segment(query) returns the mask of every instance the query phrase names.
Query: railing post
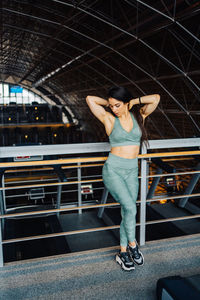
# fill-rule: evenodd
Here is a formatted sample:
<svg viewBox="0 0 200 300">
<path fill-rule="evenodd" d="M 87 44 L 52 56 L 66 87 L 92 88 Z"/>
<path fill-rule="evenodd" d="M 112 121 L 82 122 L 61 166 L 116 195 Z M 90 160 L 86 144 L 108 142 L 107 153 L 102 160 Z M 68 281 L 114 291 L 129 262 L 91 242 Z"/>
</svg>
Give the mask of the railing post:
<svg viewBox="0 0 200 300">
<path fill-rule="evenodd" d="M 57 190 L 57 203 L 56 208 L 59 209 L 60 209 L 61 200 L 62 186 L 63 185 L 58 185 Z M 59 219 L 60 215 L 60 212 L 57 212 L 57 216 Z M 61 182 L 60 178 L 59 181 L 60 182 Z"/>
<path fill-rule="evenodd" d="M 2 236 L 2 218 L 0 221 L 0 267 L 3 267 L 4 263 L 3 256 L 3 251 Z"/>
<path fill-rule="evenodd" d="M 78 167 L 77 170 L 77 177 L 79 182 L 78 185 L 78 206 L 82 206 L 82 201 L 81 186 L 81 182 L 80 184 L 81 180 L 81 167 Z M 80 214 L 82 214 L 82 209 L 79 209 L 78 212 Z M 82 163 L 78 162 L 78 166 L 81 166 L 81 164 Z"/>
<path fill-rule="evenodd" d="M 106 187 L 104 185 L 104 188 L 101 200 L 101 204 L 106 204 L 108 195 L 108 191 Z M 98 211 L 98 217 L 101 218 L 102 218 L 104 211 L 105 207 L 100 207 Z"/>
<path fill-rule="evenodd" d="M 146 224 L 146 204 L 147 186 L 147 160 L 145 159 L 141 159 L 141 172 L 140 191 L 140 239 L 139 241 L 140 245 L 145 245 Z M 147 152 L 147 150 L 145 146 L 143 144 L 142 150 L 142 154 L 146 154 Z"/>
<path fill-rule="evenodd" d="M 0 191 L 0 208 L 1 214 L 5 214 L 6 212 L 6 199 L 5 190 L 1 190 L 3 191 Z M 1 180 L 1 185 L 0 185 L 1 187 L 5 187 L 4 176 L 4 171 L 3 169 L 1 176 L 2 177 Z M 5 224 L 5 219 L 3 218 L 1 222 L 1 226 L 2 234 L 3 236 Z"/>
</svg>

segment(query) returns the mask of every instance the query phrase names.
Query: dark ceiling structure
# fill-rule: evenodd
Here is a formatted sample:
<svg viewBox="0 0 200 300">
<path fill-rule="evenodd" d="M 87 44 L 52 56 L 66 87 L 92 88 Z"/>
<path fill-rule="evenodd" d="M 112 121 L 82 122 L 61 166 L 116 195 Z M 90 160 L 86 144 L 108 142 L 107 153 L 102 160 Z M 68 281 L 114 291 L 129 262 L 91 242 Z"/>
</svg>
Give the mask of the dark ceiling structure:
<svg viewBox="0 0 200 300">
<path fill-rule="evenodd" d="M 66 106 L 66 112 L 86 130 L 94 130 L 98 141 L 103 141 L 105 137 L 101 124 L 91 115 L 85 102 L 85 98 L 88 94 L 107 97 L 107 90 L 114 85 L 123 85 L 131 91 L 134 97 L 157 93 L 161 94 L 161 100 L 158 108 L 148 119 L 147 125 L 152 139 L 195 137 L 200 135 L 200 21 L 200 1 L 182 0 L 118 0 L 81 0 L 77 1 L 51 0 L 1 0 L 0 4 L 1 18 L 1 29 L 0 80 L 6 82 L 13 82 L 41 92 L 58 104 Z"/>
</svg>

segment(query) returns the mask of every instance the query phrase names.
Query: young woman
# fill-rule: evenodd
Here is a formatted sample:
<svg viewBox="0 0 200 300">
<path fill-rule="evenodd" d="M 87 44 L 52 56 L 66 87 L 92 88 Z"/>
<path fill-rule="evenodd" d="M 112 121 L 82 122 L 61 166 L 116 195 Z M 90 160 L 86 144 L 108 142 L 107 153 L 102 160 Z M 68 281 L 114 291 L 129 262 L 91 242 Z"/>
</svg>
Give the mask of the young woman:
<svg viewBox="0 0 200 300">
<path fill-rule="evenodd" d="M 144 96 L 134 99 L 128 90 L 123 87 L 112 87 L 109 91 L 107 100 L 94 96 L 87 96 L 86 101 L 92 113 L 103 123 L 111 145 L 111 149 L 108 158 L 103 167 L 103 181 L 108 190 L 117 202 L 121 203 L 121 212 L 122 220 L 120 226 L 120 252 L 116 256 L 116 260 L 124 270 L 134 270 L 134 264 L 143 265 L 144 259 L 142 254 L 135 239 L 136 211 L 136 202 L 138 194 L 138 189 L 139 185 L 138 178 L 138 156 L 141 142 L 148 140 L 144 126 L 144 119 L 155 110 L 160 100 L 159 94 Z M 111 112 L 106 111 L 104 107 L 109 107 Z"/>
</svg>

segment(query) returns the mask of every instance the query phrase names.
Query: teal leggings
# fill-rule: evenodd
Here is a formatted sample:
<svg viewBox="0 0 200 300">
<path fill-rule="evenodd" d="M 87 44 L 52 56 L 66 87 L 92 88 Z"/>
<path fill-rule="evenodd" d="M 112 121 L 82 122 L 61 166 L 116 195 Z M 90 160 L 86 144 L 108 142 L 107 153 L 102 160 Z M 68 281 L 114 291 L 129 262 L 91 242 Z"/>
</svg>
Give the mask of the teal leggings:
<svg viewBox="0 0 200 300">
<path fill-rule="evenodd" d="M 114 155 L 110 153 L 106 162 L 103 167 L 103 180 L 106 187 L 115 200 L 121 204 L 121 212 L 122 220 L 120 226 L 120 245 L 124 247 L 128 246 L 128 242 L 133 242 L 135 239 L 136 215 L 136 200 L 137 200 L 139 184 L 138 179 L 138 158 L 132 159 L 127 159 Z"/>
</svg>

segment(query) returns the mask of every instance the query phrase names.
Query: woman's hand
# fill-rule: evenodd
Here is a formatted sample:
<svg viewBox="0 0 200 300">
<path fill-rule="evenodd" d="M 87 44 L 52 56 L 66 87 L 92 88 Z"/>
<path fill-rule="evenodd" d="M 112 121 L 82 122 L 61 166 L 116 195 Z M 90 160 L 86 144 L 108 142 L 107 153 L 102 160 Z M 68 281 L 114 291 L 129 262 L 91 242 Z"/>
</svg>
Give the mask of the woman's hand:
<svg viewBox="0 0 200 300">
<path fill-rule="evenodd" d="M 140 97 L 133 99 L 130 100 L 128 104 L 128 109 L 130 110 L 133 106 L 138 104 L 143 105 L 140 109 L 140 112 L 143 118 L 144 119 L 154 111 L 158 105 L 160 100 L 160 95 L 158 94 L 152 94 L 154 95 L 149 95 Z"/>
<path fill-rule="evenodd" d="M 136 99 L 140 99 L 138 98 L 134 99 L 131 99 L 128 104 L 128 110 L 132 110 L 130 109 L 134 106 L 133 105 L 139 104 L 139 102 L 138 101 L 140 100 L 136 101 L 138 100 Z"/>
<path fill-rule="evenodd" d="M 154 111 L 157 107 L 159 103 L 160 99 L 160 95 L 158 94 L 154 94 L 152 95 L 142 96 L 140 99 L 141 104 L 144 105 L 140 108 L 140 112 L 143 118 L 143 120 Z"/>
</svg>

